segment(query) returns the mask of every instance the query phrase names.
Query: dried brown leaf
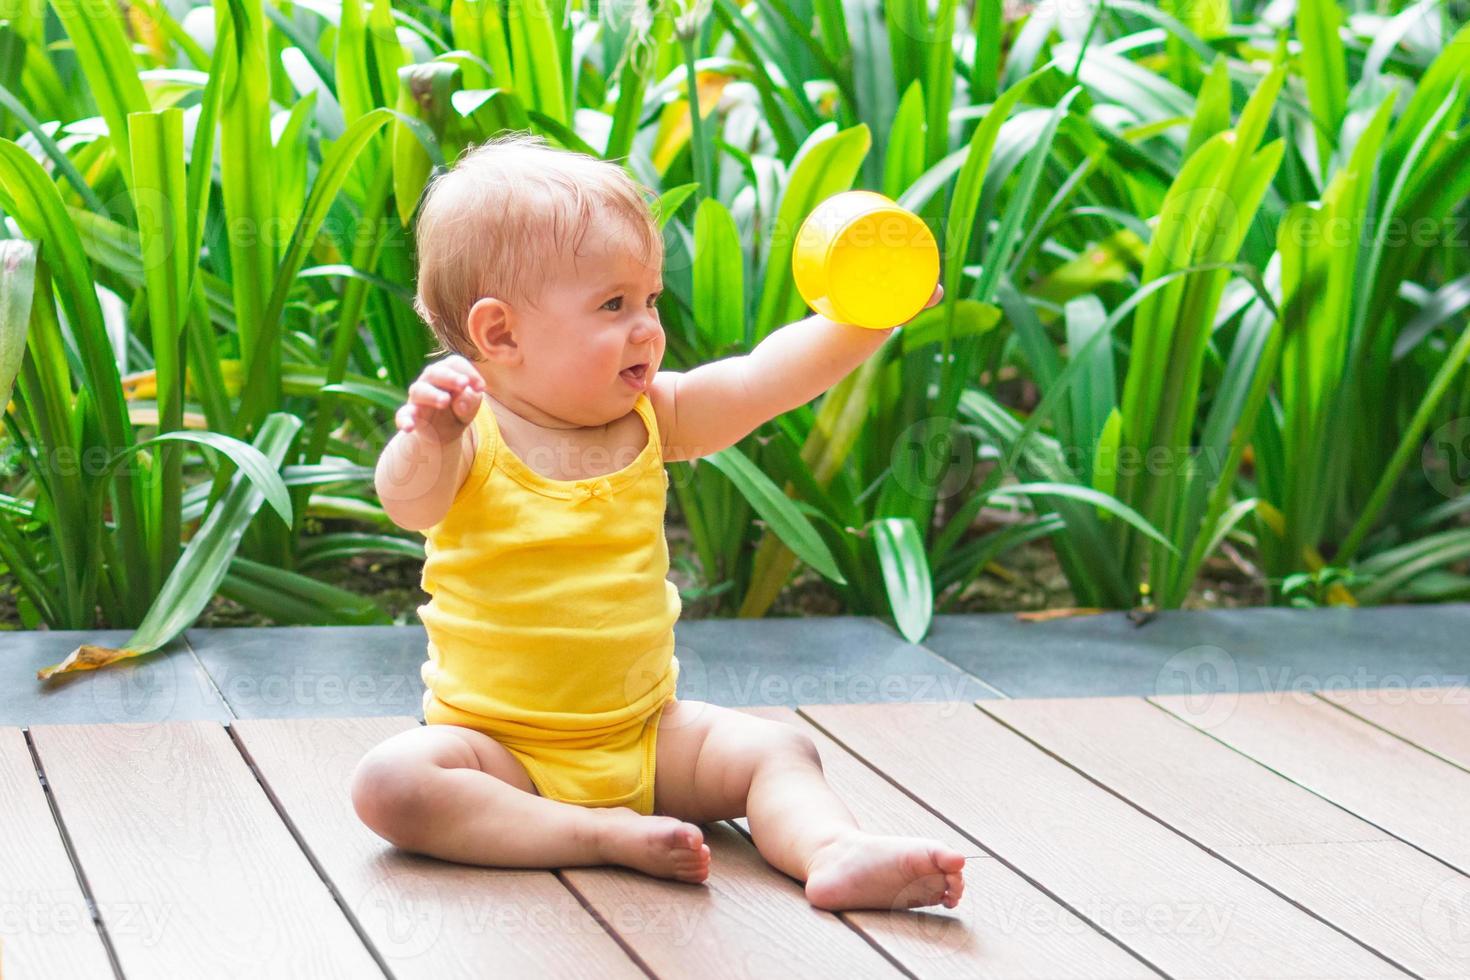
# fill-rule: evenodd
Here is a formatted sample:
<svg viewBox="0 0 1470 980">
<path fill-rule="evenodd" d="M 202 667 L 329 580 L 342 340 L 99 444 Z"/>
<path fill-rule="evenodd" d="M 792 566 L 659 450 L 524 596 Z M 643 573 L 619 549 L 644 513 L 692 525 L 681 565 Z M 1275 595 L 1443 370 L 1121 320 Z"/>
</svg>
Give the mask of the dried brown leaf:
<svg viewBox="0 0 1470 980">
<path fill-rule="evenodd" d="M 136 651 L 125 648 L 117 649 L 85 644 L 78 647 L 61 662 L 37 671 L 38 680 L 46 680 L 57 674 L 71 673 L 100 668 L 120 660 L 140 655 L 141 651 Z"/>
</svg>

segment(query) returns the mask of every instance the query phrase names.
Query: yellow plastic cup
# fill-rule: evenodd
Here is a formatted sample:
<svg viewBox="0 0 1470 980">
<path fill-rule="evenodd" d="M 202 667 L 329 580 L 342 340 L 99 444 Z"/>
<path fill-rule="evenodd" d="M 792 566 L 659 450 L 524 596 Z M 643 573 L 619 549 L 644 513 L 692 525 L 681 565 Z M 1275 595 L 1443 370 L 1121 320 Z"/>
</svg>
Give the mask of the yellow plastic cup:
<svg viewBox="0 0 1470 980">
<path fill-rule="evenodd" d="M 829 319 L 874 329 L 888 329 L 906 322 L 921 311 L 933 293 L 939 277 L 939 252 L 933 235 L 921 219 L 882 194 L 859 190 L 840 193 L 828 198 L 812 211 L 799 229 L 792 253 L 793 272 L 798 290 L 812 310 Z"/>
</svg>

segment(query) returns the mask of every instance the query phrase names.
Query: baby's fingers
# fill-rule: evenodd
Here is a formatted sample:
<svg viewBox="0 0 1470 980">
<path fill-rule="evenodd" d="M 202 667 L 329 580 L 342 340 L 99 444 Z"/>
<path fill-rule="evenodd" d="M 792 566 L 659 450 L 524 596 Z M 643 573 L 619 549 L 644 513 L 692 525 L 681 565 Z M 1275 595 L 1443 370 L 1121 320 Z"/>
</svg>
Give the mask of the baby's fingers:
<svg viewBox="0 0 1470 980">
<path fill-rule="evenodd" d="M 483 380 L 472 370 L 464 370 L 447 361 L 432 365 L 423 372 L 420 379 L 454 395 L 468 388 L 483 390 Z"/>
<path fill-rule="evenodd" d="M 467 384 L 467 380 L 463 374 L 441 362 L 427 367 L 422 373 L 419 380 L 429 383 L 434 386 L 454 393 Z"/>
<path fill-rule="evenodd" d="M 467 387 L 454 398 L 452 406 L 456 418 L 462 423 L 468 424 L 474 417 L 480 406 L 483 396 L 477 391 Z"/>
<path fill-rule="evenodd" d="M 438 363 L 435 367 L 448 371 L 458 378 L 462 378 L 464 383 L 482 392 L 485 386 L 483 378 L 473 366 L 468 359 L 461 355 L 453 355 Z"/>
<path fill-rule="evenodd" d="M 398 429 L 404 433 L 412 432 L 417 422 L 415 408 L 412 404 L 406 403 L 399 407 L 395 414 L 395 421 Z"/>
<path fill-rule="evenodd" d="M 448 407 L 451 403 L 452 395 L 421 378 L 413 382 L 408 389 L 408 403 L 414 405 L 421 405 L 428 408 L 440 409 Z"/>
</svg>

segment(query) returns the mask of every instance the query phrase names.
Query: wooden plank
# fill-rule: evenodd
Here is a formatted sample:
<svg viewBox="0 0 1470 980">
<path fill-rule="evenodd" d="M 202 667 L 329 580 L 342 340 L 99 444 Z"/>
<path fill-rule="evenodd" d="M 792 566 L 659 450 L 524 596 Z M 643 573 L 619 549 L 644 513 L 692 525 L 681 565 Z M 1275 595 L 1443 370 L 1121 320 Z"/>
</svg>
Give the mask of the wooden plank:
<svg viewBox="0 0 1470 980">
<path fill-rule="evenodd" d="M 1304 691 L 1216 696 L 1211 703 L 1191 700 L 1189 696 L 1152 698 L 1162 707 L 1246 755 L 1391 834 L 1435 856 L 1463 872 L 1470 871 L 1470 835 L 1465 834 L 1466 814 L 1470 812 L 1470 774 Z"/>
<path fill-rule="evenodd" d="M 1465 687 L 1340 690 L 1319 690 L 1316 695 L 1464 769 L 1470 770 L 1470 690 Z"/>
<path fill-rule="evenodd" d="M 317 863 L 397 980 L 472 976 L 640 977 L 644 974 L 551 871 L 486 868 L 437 860 L 393 848 L 360 822 L 350 802 L 350 775 L 363 753 L 383 740 L 419 723 L 410 717 L 360 717 L 335 719 L 237 720 L 233 726 L 247 755 Z"/>
<path fill-rule="evenodd" d="M 711 875 L 701 886 L 654 878 L 619 868 L 566 868 L 561 874 L 656 975 L 672 977 L 733 978 L 811 976 L 900 976 L 904 975 L 834 914 L 810 907 L 799 883 L 770 867 L 744 837 L 723 821 L 703 825 L 711 854 Z"/>
<path fill-rule="evenodd" d="M 1068 768 L 970 704 L 811 706 L 801 711 L 832 736 L 1089 921 L 1166 974 L 1196 977 L 1253 976 L 1333 977 L 1402 976 L 1402 972 Z"/>
<path fill-rule="evenodd" d="M 1212 739 L 1138 697 L 1022 700 L 979 703 L 979 707 L 1163 822 L 1410 971 L 1426 976 L 1455 976 L 1470 973 L 1470 961 L 1445 940 L 1470 919 L 1432 899 L 1459 878 L 1470 895 L 1470 881 L 1439 862 Z"/>
<path fill-rule="evenodd" d="M 967 854 L 977 854 L 966 863 L 964 896 L 956 909 L 931 908 L 897 912 L 859 911 L 838 913 L 917 977 L 985 976 L 990 978 L 1155 977 L 1155 972 L 1065 908 L 896 787 L 794 711 L 786 708 L 751 708 L 746 712 L 802 726 L 817 743 L 827 780 L 866 831 L 936 839 Z"/>
<path fill-rule="evenodd" d="M 25 977 L 112 978 L 113 970 L 32 761 L 21 728 L 0 727 L 0 832 L 5 842 L 0 848 L 0 976 Z"/>
<path fill-rule="evenodd" d="M 358 978 L 380 974 L 375 962 L 282 822 L 222 725 L 198 721 L 145 724 L 32 726 L 30 735 L 123 973 L 136 977 L 237 976 L 248 977 L 298 975 Z M 118 910 L 137 910 L 137 916 L 125 922 Z M 137 921 L 157 924 L 156 931 L 137 928 Z"/>
</svg>

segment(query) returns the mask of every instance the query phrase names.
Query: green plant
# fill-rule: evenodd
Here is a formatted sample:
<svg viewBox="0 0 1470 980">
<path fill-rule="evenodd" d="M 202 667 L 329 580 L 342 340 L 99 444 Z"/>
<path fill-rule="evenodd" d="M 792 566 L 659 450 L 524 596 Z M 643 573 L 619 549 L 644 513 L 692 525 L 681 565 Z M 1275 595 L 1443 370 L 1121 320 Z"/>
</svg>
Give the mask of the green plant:
<svg viewBox="0 0 1470 980">
<path fill-rule="evenodd" d="M 1227 539 L 1254 557 L 1274 584 L 1314 577 L 1325 602 L 1447 598 L 1470 594 L 1463 490 L 1447 497 L 1413 462 L 1428 434 L 1469 415 L 1470 252 L 1450 234 L 1466 217 L 1470 36 L 1439 0 L 1394 7 L 1302 0 L 1289 27 L 1266 21 L 1255 3 L 1039 5 L 1016 16 L 996 0 L 672 2 L 622 8 L 468 0 L 289 5 L 269 0 L 218 0 L 179 19 L 161 5 L 94 8 L 53 0 L 50 9 L 22 3 L 0 29 L 0 208 L 12 222 L 0 247 L 0 380 L 12 473 L 0 488 L 0 552 L 26 625 L 136 627 L 129 652 L 166 642 L 218 592 L 280 622 L 384 622 L 376 605 L 311 577 L 328 564 L 419 547 L 393 529 L 371 496 L 370 469 L 430 339 L 412 310 L 412 219 L 426 179 L 473 143 L 505 129 L 532 129 L 567 147 L 621 161 L 653 191 L 668 250 L 662 311 L 673 368 L 741 352 L 805 311 L 789 274 L 791 235 L 824 196 L 856 186 L 882 190 L 925 217 L 942 246 L 945 296 L 830 392 L 714 458 L 672 467 L 674 514 L 689 527 L 696 594 L 721 613 L 763 615 L 803 563 L 827 579 L 848 611 L 889 616 L 913 640 L 1015 547 L 1050 547 L 1081 605 L 1131 607 L 1145 584 L 1162 607 L 1186 604 L 1208 557 Z M 1342 241 L 1311 232 L 1346 226 Z"/>
</svg>

